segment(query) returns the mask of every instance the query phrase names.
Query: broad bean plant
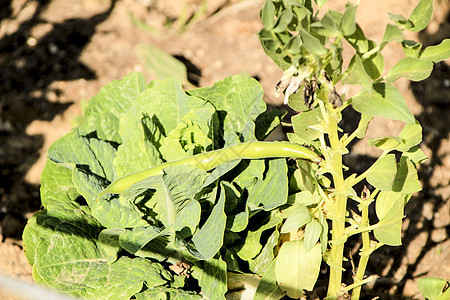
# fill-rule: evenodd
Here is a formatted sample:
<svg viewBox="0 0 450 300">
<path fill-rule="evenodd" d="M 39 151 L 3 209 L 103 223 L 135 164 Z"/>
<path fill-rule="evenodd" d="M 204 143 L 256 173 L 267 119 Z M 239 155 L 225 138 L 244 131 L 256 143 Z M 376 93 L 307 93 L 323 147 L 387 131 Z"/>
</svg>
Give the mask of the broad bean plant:
<svg viewBox="0 0 450 300">
<path fill-rule="evenodd" d="M 427 158 L 419 147 L 422 137 L 422 129 L 394 84 L 400 76 L 415 81 L 427 79 L 435 63 L 450 57 L 450 40 L 425 48 L 419 43 L 404 39 L 403 31 L 420 31 L 428 25 L 432 11 L 432 0 L 420 0 L 409 17 L 391 14 L 382 39 L 378 44 L 367 38 L 355 20 L 358 5 L 348 4 L 343 12 L 323 9 L 326 1 L 294 0 L 267 0 L 261 10 L 263 26 L 259 34 L 263 49 L 284 72 L 274 89 L 296 113 L 288 124 L 281 121 L 285 113 L 277 109 L 267 109 L 260 84 L 255 79 L 240 75 L 228 77 L 210 86 L 184 91 L 180 82 L 174 77 L 146 83 L 142 74 L 133 73 L 104 87 L 87 103 L 80 124 L 50 147 L 46 166 L 41 177 L 41 198 L 43 209 L 29 220 L 23 235 L 26 256 L 33 268 L 33 277 L 37 283 L 65 293 L 88 299 L 223 299 L 238 292 L 230 282 L 239 277 L 252 299 L 299 298 L 314 290 L 321 268 L 327 270 L 328 285 L 327 300 L 347 295 L 359 300 L 362 285 L 374 280 L 375 276 L 365 276 L 367 264 L 371 254 L 380 247 L 400 245 L 404 206 L 421 187 L 417 174 L 418 165 Z M 371 120 L 379 116 L 403 122 L 404 126 L 398 136 L 382 136 L 368 140 L 369 145 L 381 149 L 381 154 L 368 169 L 358 175 L 343 165 L 343 156 L 349 153 L 349 143 L 364 137 Z M 352 283 L 343 280 L 344 251 L 348 238 L 359 235 L 362 241 Z M 389 43 L 401 43 L 405 56 L 389 70 L 384 70 L 383 48 Z M 343 111 L 350 107 L 360 115 L 358 127 L 350 133 L 341 129 Z M 287 128 L 288 141 L 268 142 L 267 137 L 278 125 Z M 354 49 L 347 69 L 343 68 L 342 46 L 344 42 Z M 339 90 L 346 85 L 354 85 L 358 92 L 350 97 Z M 372 204 L 378 222 L 369 221 L 369 208 Z M 355 209 L 347 210 L 350 201 Z"/>
</svg>

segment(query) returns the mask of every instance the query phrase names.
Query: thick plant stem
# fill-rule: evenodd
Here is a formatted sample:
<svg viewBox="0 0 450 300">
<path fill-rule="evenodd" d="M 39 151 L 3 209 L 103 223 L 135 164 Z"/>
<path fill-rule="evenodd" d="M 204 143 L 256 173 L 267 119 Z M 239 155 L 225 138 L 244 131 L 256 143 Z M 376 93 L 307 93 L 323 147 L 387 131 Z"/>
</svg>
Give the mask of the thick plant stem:
<svg viewBox="0 0 450 300">
<path fill-rule="evenodd" d="M 333 171 L 333 179 L 335 187 L 335 198 L 332 225 L 332 242 L 329 259 L 330 271 L 330 276 L 328 288 L 327 299 L 337 299 L 341 291 L 342 275 L 342 268 L 343 254 L 345 239 L 344 241 L 345 219 L 347 200 L 345 183 L 343 175 L 342 155 L 339 151 L 341 146 L 339 141 L 338 132 L 337 121 L 335 118 L 331 117 L 328 122 L 328 133 L 333 155 L 331 156 L 332 161 L 331 163 Z"/>
</svg>

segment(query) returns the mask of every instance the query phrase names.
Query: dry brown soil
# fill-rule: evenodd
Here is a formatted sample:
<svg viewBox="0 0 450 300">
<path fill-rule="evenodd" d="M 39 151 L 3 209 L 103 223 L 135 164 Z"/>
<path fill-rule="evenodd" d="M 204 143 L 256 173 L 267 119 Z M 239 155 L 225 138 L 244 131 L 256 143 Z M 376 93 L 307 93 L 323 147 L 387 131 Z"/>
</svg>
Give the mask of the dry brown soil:
<svg viewBox="0 0 450 300">
<path fill-rule="evenodd" d="M 176 21 L 184 6 L 189 14 L 199 6 L 200 0 L 124 0 L 120 1 L 96 0 L 0 0 L 0 272 L 31 282 L 31 270 L 25 259 L 21 245 L 21 233 L 28 218 L 39 209 L 39 177 L 45 161 L 45 153 L 50 144 L 69 130 L 80 112 L 81 103 L 97 93 L 100 87 L 135 70 L 144 72 L 148 81 L 153 78 L 151 71 L 145 69 L 135 54 L 135 46 L 142 43 L 156 46 L 173 55 L 184 58 L 190 72 L 190 79 L 202 86 L 207 86 L 224 77 L 238 73 L 246 73 L 259 79 L 266 93 L 265 100 L 274 105 L 282 101 L 273 95 L 273 87 L 282 73 L 263 52 L 256 35 L 261 26 L 258 13 L 263 0 L 209 0 L 204 14 L 184 30 Z M 450 185 L 450 139 L 449 132 L 450 102 L 450 69 L 448 60 L 435 66 L 432 77 L 416 84 L 402 79 L 396 83 L 402 92 L 410 108 L 423 126 L 424 141 L 421 146 L 430 159 L 419 170 L 424 189 L 410 200 L 406 208 L 403 243 L 400 247 L 383 247 L 372 256 L 367 270 L 368 274 L 377 274 L 383 277 L 364 289 L 364 300 L 378 296 L 382 299 L 420 299 L 416 286 L 416 279 L 423 276 L 450 278 Z M 387 12 L 408 15 L 418 0 L 363 0 L 358 10 L 357 20 L 369 38 L 380 41 L 388 18 Z M 435 9 L 430 26 L 418 34 L 412 34 L 407 38 L 418 39 L 425 45 L 435 44 L 450 36 L 449 1 L 435 1 Z M 364 170 L 377 152 L 366 146 L 364 141 L 352 145 L 353 154 L 345 161 L 353 170 Z M 376 119 L 370 127 L 368 137 L 399 133 L 402 124 L 384 119 Z M 384 52 L 387 68 L 391 66 L 403 56 L 401 47 L 388 47 Z M 343 9 L 346 0 L 329 1 L 329 6 L 335 9 Z M 352 114 L 348 114 L 343 126 L 352 126 Z M 1 292 L 0 299 L 16 299 Z M 355 255 L 359 244 L 356 239 L 353 243 Z M 138 20 L 146 26 L 137 26 L 133 20 Z M 318 291 L 326 287 L 320 280 Z M 346 278 L 351 278 L 351 273 L 346 273 Z M 171 27 L 164 23 L 174 23 Z"/>
</svg>

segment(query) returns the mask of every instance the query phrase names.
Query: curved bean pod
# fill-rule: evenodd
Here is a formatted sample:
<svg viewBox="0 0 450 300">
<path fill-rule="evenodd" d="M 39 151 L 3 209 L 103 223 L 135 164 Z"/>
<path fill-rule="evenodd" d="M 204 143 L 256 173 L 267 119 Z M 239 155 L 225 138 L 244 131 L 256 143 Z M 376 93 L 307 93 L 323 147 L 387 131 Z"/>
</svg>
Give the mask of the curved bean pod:
<svg viewBox="0 0 450 300">
<path fill-rule="evenodd" d="M 264 142 L 256 141 L 254 142 L 247 142 L 212 151 L 201 153 L 185 159 L 169 162 L 147 169 L 127 175 L 116 180 L 100 193 L 97 200 L 109 193 L 117 194 L 122 192 L 132 185 L 148 177 L 158 175 L 163 173 L 163 169 L 169 166 L 182 165 L 196 166 L 205 170 L 210 170 L 230 161 L 240 159 L 252 159 L 273 158 L 290 157 L 310 160 L 314 162 L 320 162 L 320 157 L 313 151 L 300 145 L 286 142 Z"/>
</svg>

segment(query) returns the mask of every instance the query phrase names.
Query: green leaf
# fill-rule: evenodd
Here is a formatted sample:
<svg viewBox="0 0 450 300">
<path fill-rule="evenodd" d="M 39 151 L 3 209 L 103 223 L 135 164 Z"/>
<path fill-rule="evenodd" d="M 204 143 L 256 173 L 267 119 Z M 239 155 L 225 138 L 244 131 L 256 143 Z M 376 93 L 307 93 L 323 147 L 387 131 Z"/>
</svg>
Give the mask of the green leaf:
<svg viewBox="0 0 450 300">
<path fill-rule="evenodd" d="M 418 164 L 422 163 L 428 159 L 428 156 L 424 154 L 424 152 L 417 146 L 415 146 L 413 147 L 407 151 L 403 152 L 403 156 L 407 157 L 407 158 L 413 162 L 413 163 Z"/>
<path fill-rule="evenodd" d="M 131 118 L 130 122 L 140 122 L 142 115 L 150 117 L 154 123 L 159 124 L 163 134 L 166 135 L 175 128 L 185 115 L 189 113 L 192 108 L 210 107 L 210 104 L 203 100 L 192 96 L 188 96 L 183 90 L 179 80 L 172 78 L 158 81 L 153 81 L 145 91 L 141 93 L 132 106 L 128 109 L 126 118 Z"/>
<path fill-rule="evenodd" d="M 197 263 L 202 266 L 201 271 L 194 267 L 192 276 L 197 279 L 203 295 L 207 297 L 207 299 L 225 299 L 225 294 L 227 291 L 227 266 L 225 262 L 221 259 L 212 258 L 201 262 Z"/>
<path fill-rule="evenodd" d="M 374 146 L 380 149 L 385 151 L 389 151 L 394 149 L 403 142 L 403 139 L 399 137 L 384 137 L 382 138 L 373 138 L 368 140 L 368 145 L 370 146 Z"/>
<path fill-rule="evenodd" d="M 348 3 L 345 11 L 341 21 L 341 26 L 342 34 L 345 36 L 349 36 L 355 33 L 356 29 L 355 15 L 356 13 L 357 6 L 351 5 L 353 4 Z"/>
<path fill-rule="evenodd" d="M 145 205 L 150 208 L 157 214 L 156 218 L 163 223 L 165 227 L 172 226 L 176 231 L 189 230 L 192 234 L 195 230 L 200 220 L 200 205 L 194 196 L 200 191 L 207 176 L 206 171 L 192 166 L 170 166 L 164 169 L 163 175 L 150 177 L 139 182 L 133 185 L 123 193 L 123 197 L 131 201 L 141 195 L 148 190 L 154 190 L 151 199 L 148 200 Z"/>
<path fill-rule="evenodd" d="M 116 156 L 114 160 L 114 165 L 116 166 L 118 175 L 120 177 L 152 167 L 160 164 L 163 162 L 157 146 L 159 145 L 163 136 L 161 130 L 151 117 L 143 115 L 139 115 L 133 112 L 130 112 L 123 114 L 120 120 L 120 128 L 119 130 L 123 143 L 119 145 Z"/>
<path fill-rule="evenodd" d="M 151 289 L 146 290 L 135 295 L 137 300 L 169 300 L 167 299 L 174 300 L 197 300 L 204 299 L 204 297 L 193 292 L 184 290 L 177 288 L 160 287 L 156 287 Z"/>
<path fill-rule="evenodd" d="M 399 192 L 405 194 L 409 194 L 420 191 L 422 188 L 420 183 L 418 179 L 417 171 L 415 167 L 411 161 L 406 157 L 402 156 L 398 165 L 398 170 L 394 180 L 393 189 L 394 191 Z"/>
<path fill-rule="evenodd" d="M 361 113 L 364 113 L 369 115 L 380 116 L 409 123 L 415 123 L 415 118 L 409 110 L 400 92 L 392 85 L 385 83 L 378 83 L 373 85 L 373 90 L 367 91 L 368 90 L 363 90 L 353 97 L 352 105 L 355 110 Z"/>
<path fill-rule="evenodd" d="M 373 117 L 372 115 L 366 114 L 362 113 L 364 114 L 361 114 L 361 118 L 358 125 L 358 132 L 356 136 L 360 139 L 364 137 L 366 134 L 368 126 Z"/>
<path fill-rule="evenodd" d="M 426 47 L 420 54 L 420 59 L 424 59 L 437 63 L 450 57 L 450 39 L 444 39 L 439 45 Z"/>
<path fill-rule="evenodd" d="M 419 58 L 419 52 L 422 46 L 422 44 L 415 41 L 409 40 L 404 40 L 402 43 L 403 50 L 406 56 L 415 58 Z M 423 59 L 427 59 L 426 57 Z"/>
<path fill-rule="evenodd" d="M 396 25 L 388 24 L 387 23 L 384 35 L 380 44 L 380 51 L 382 50 L 387 43 L 392 41 L 399 42 L 403 42 L 404 38 L 404 37 L 401 30 Z"/>
<path fill-rule="evenodd" d="M 301 52 L 302 41 L 300 35 L 294 35 L 286 45 L 285 47 L 286 51 L 292 54 L 297 54 Z"/>
<path fill-rule="evenodd" d="M 292 10 L 290 6 L 286 6 L 288 7 L 278 16 L 278 19 L 273 29 L 274 32 L 282 32 L 286 31 L 288 26 L 291 22 L 293 18 L 293 14 Z"/>
<path fill-rule="evenodd" d="M 413 124 L 406 124 L 402 131 L 400 132 L 399 136 L 402 140 L 401 144 L 398 146 L 396 146 L 396 150 L 401 151 L 407 151 L 414 146 L 418 145 L 422 140 L 422 128 L 419 123 L 415 123 Z"/>
<path fill-rule="evenodd" d="M 268 239 L 263 248 L 256 258 L 252 259 L 248 261 L 249 265 L 249 270 L 254 273 L 261 275 L 265 273 L 270 264 L 275 258 L 274 252 L 279 243 L 280 239 L 279 240 L 280 235 L 279 230 L 275 229 Z"/>
<path fill-rule="evenodd" d="M 84 112 L 83 123 L 79 126 L 78 130 L 81 135 L 87 135 L 95 131 L 99 139 L 121 143 L 121 138 L 119 135 L 119 120 L 121 115 L 128 110 L 130 106 L 135 100 L 140 93 L 146 89 L 144 76 L 140 73 L 132 73 L 120 80 L 112 82 L 102 88 L 99 93 L 90 99 Z"/>
<path fill-rule="evenodd" d="M 277 300 L 283 298 L 284 294 L 277 284 L 275 272 L 276 258 L 270 264 L 267 269 L 264 273 L 257 287 L 255 295 L 253 300 Z"/>
<path fill-rule="evenodd" d="M 420 0 L 418 4 L 414 9 L 409 18 L 409 20 L 412 24 L 412 27 L 408 28 L 406 28 L 410 31 L 415 32 L 420 31 L 426 28 L 428 25 L 430 21 L 433 10 L 433 0 Z"/>
<path fill-rule="evenodd" d="M 73 182 L 77 188 L 77 191 L 84 197 L 90 208 L 94 217 L 104 226 L 108 228 L 132 228 L 138 226 L 144 226 L 148 224 L 143 219 L 143 213 L 127 199 L 121 197 L 114 197 L 107 200 L 96 201 L 97 196 L 103 189 L 104 182 L 94 175 L 79 169 L 74 168 L 72 175 Z M 106 215 L 105 212 L 109 212 Z"/>
<path fill-rule="evenodd" d="M 319 8 L 319 9 L 328 1 L 326 0 L 314 0 L 314 1 L 317 5 Z"/>
<path fill-rule="evenodd" d="M 409 20 L 407 20 L 404 16 L 400 15 L 392 14 L 393 13 L 388 13 L 390 19 L 392 20 L 403 29 L 408 29 L 413 27 L 413 23 Z"/>
<path fill-rule="evenodd" d="M 274 210 L 271 213 L 267 219 L 269 220 L 265 223 L 261 222 L 262 225 L 257 225 L 253 228 L 247 230 L 247 235 L 245 239 L 244 244 L 238 247 L 237 254 L 241 259 L 246 260 L 254 259 L 261 251 L 263 248 L 260 242 L 262 234 L 266 231 L 276 226 L 282 222 L 282 218 L 279 212 Z M 249 220 L 250 224 L 254 218 Z"/>
<path fill-rule="evenodd" d="M 366 179 L 373 186 L 381 190 L 390 191 L 393 189 L 394 180 L 396 176 L 397 170 L 395 155 L 393 154 L 389 154 L 384 157 L 377 160 L 371 167 Z"/>
<path fill-rule="evenodd" d="M 193 108 L 188 114 L 184 116 L 182 120 L 175 129 L 171 131 L 161 144 L 160 151 L 166 161 L 173 161 L 186 158 L 205 151 L 207 147 L 211 145 L 212 142 L 208 135 L 210 129 L 209 126 L 215 111 L 213 107 L 196 108 Z"/>
<path fill-rule="evenodd" d="M 444 288 L 448 281 L 444 279 L 432 277 L 426 277 L 422 278 L 418 278 L 417 285 L 420 292 L 423 297 L 430 300 L 436 300 L 442 293 L 444 289 Z"/>
<path fill-rule="evenodd" d="M 323 133 L 315 128 L 319 128 L 321 123 L 321 118 L 322 116 L 320 110 L 316 109 L 317 110 L 311 110 L 302 112 L 292 117 L 292 124 L 296 135 L 300 136 L 301 138 L 306 140 L 313 141 L 317 139 Z"/>
<path fill-rule="evenodd" d="M 267 106 L 263 100 L 263 92 L 260 84 L 255 79 L 240 75 L 235 75 L 224 79 L 215 83 L 212 87 L 199 88 L 194 90 L 190 90 L 189 94 L 203 99 L 211 103 L 220 114 L 224 115 L 223 122 L 223 135 L 228 136 L 237 133 L 242 141 L 248 141 L 255 140 L 255 121 L 258 116 L 265 111 Z M 230 140 L 227 145 L 238 143 L 240 140 L 232 141 Z M 219 128 L 214 129 L 219 131 Z"/>
<path fill-rule="evenodd" d="M 251 210 L 261 207 L 265 210 L 269 211 L 286 203 L 288 196 L 288 187 L 287 168 L 286 159 L 282 158 L 278 159 L 271 159 L 268 163 L 268 167 L 265 178 L 262 180 L 257 180 L 256 183 L 248 188 L 248 195 L 247 204 Z"/>
<path fill-rule="evenodd" d="M 186 66 L 180 61 L 171 55 L 154 46 L 147 44 L 138 44 L 135 48 L 135 52 L 138 59 L 146 70 L 150 71 L 154 79 L 160 80 L 172 77 L 176 78 L 184 84 L 188 84 L 187 73 Z"/>
<path fill-rule="evenodd" d="M 281 41 L 273 36 L 271 31 L 263 29 L 257 33 L 260 40 L 262 46 L 265 52 L 273 61 L 277 65 L 283 70 L 285 70 L 292 66 L 291 62 L 285 60 L 285 53 L 282 53 L 282 45 Z"/>
<path fill-rule="evenodd" d="M 288 203 L 294 206 L 296 205 L 300 205 L 307 206 L 318 203 L 321 199 L 321 197 L 317 195 L 313 195 L 310 191 L 303 191 L 296 193 L 288 197 Z"/>
<path fill-rule="evenodd" d="M 55 163 L 51 160 L 47 160 L 45 167 L 41 175 L 40 182 L 41 180 L 41 198 L 42 204 L 47 210 L 51 211 L 56 210 L 60 207 L 71 207 L 73 201 L 80 195 L 76 189 L 75 185 L 72 182 L 72 174 L 71 170 L 66 168 L 59 164 Z"/>
<path fill-rule="evenodd" d="M 299 32 L 299 33 L 301 37 L 303 46 L 310 52 L 316 55 L 321 56 L 326 54 L 327 53 L 327 49 L 323 46 L 319 39 L 318 39 L 302 28 Z"/>
<path fill-rule="evenodd" d="M 223 242 L 224 231 L 226 226 L 226 216 L 224 212 L 225 201 L 225 197 L 224 193 L 220 193 L 219 199 L 213 208 L 211 213 L 206 221 L 200 229 L 193 235 L 192 242 L 198 252 L 194 254 L 191 250 L 190 253 L 195 256 L 198 258 L 205 260 L 211 259 L 219 250 L 222 246 Z"/>
<path fill-rule="evenodd" d="M 304 245 L 306 251 L 309 252 L 317 243 L 322 233 L 322 227 L 320 223 L 315 219 L 313 219 L 308 223 L 305 228 Z"/>
<path fill-rule="evenodd" d="M 36 250 L 33 271 L 37 283 L 77 297 L 97 299 L 112 299 L 129 298 L 142 289 L 144 281 L 150 287 L 164 284 L 168 282 L 161 274 L 165 272 L 160 264 L 149 262 L 140 258 L 131 259 L 127 257 L 122 257 L 117 261 L 110 264 L 106 253 L 97 244 L 85 231 L 90 229 L 88 224 L 84 223 L 67 221 L 41 213 L 33 217 L 29 227 L 39 230 L 39 242 L 34 249 Z M 171 276 L 167 273 L 167 278 Z M 122 274 L 127 274 L 126 278 Z"/>
<path fill-rule="evenodd" d="M 404 200 L 404 195 L 401 194 L 397 192 L 389 191 L 380 191 L 376 199 L 375 205 L 375 209 L 378 219 L 382 219 L 387 215 L 394 205 L 396 201 L 402 201 L 403 198 Z"/>
<path fill-rule="evenodd" d="M 108 229 L 104 229 L 99 233 L 98 237 L 98 241 L 100 245 L 108 256 L 110 257 L 110 262 L 113 262 L 117 260 L 117 255 L 122 248 L 120 247 L 119 238 L 120 234 L 124 232 L 126 230 L 122 228 L 106 228 Z"/>
<path fill-rule="evenodd" d="M 311 222 L 312 218 L 311 214 L 309 210 L 306 206 L 302 205 L 294 205 L 287 211 L 283 211 L 283 218 L 287 212 L 288 215 L 287 218 L 281 229 L 281 233 L 287 233 L 299 230 L 303 226 Z"/>
<path fill-rule="evenodd" d="M 79 135 L 77 128 L 73 130 L 59 139 L 51 145 L 48 151 L 48 158 L 53 161 L 61 164 L 73 170 L 74 165 L 83 165 L 88 167 L 91 172 L 101 177 L 106 177 L 103 168 L 97 158 L 92 148 L 91 150 L 89 139 Z M 109 157 L 109 159 L 113 159 L 113 157 Z"/>
<path fill-rule="evenodd" d="M 372 85 L 372 80 L 367 73 L 364 67 L 361 59 L 359 55 L 355 54 L 352 58 L 349 64 L 349 67 L 347 71 L 347 76 L 344 80 L 344 84 L 360 85 L 364 88 L 366 89 L 370 89 Z"/>
<path fill-rule="evenodd" d="M 381 75 L 384 69 L 384 58 L 382 54 L 378 52 L 373 55 L 367 58 L 362 62 L 367 73 L 371 78 L 372 79 L 378 79 Z"/>
<path fill-rule="evenodd" d="M 307 252 L 304 246 L 303 240 L 296 240 L 283 243 L 279 251 L 275 267 L 276 278 L 280 289 L 292 298 L 298 298 L 303 295 L 302 289 L 305 289 L 311 291 L 316 283 L 319 274 L 322 257 L 320 244 L 318 244 L 311 250 Z"/>
<path fill-rule="evenodd" d="M 418 59 L 411 57 L 407 57 L 399 61 L 396 65 L 395 64 L 386 76 L 386 80 L 390 82 L 395 82 L 398 78 L 403 77 L 409 79 L 413 81 L 420 81 L 425 79 L 429 77 L 433 69 L 433 62 L 429 60 Z"/>
<path fill-rule="evenodd" d="M 333 36 L 336 36 L 340 34 L 339 25 L 339 21 L 334 18 L 330 12 L 327 12 L 323 17 L 321 21 L 322 26 L 332 33 Z"/>
<path fill-rule="evenodd" d="M 274 24 L 275 5 L 273 4 L 272 0 L 266 0 L 261 10 L 261 19 L 266 30 L 270 30 L 273 28 Z"/>
<path fill-rule="evenodd" d="M 121 247 L 129 252 L 129 253 L 134 254 L 138 251 L 142 249 L 145 245 L 155 238 L 161 233 L 161 229 L 157 227 L 153 226 L 148 226 L 146 227 L 136 227 L 131 229 L 127 229 L 122 232 L 119 237 L 119 242 Z"/>
<path fill-rule="evenodd" d="M 399 198 L 395 201 L 394 201 L 390 209 L 386 212 L 384 217 L 379 220 L 378 226 L 374 230 L 374 234 L 377 239 L 381 242 L 391 246 L 396 246 L 401 245 L 401 231 L 403 214 L 404 202 L 402 198 Z"/>
</svg>

